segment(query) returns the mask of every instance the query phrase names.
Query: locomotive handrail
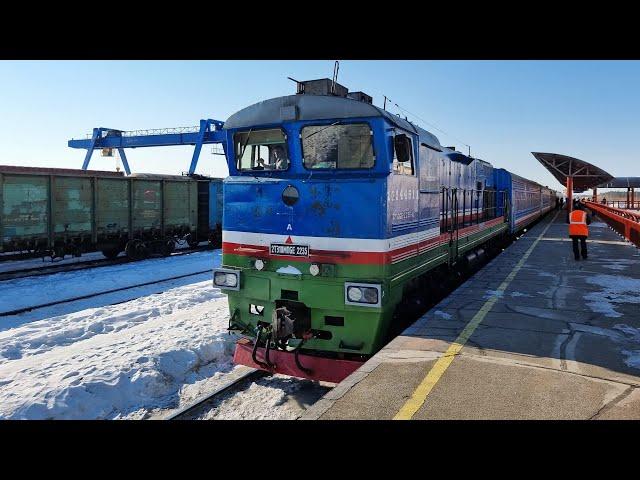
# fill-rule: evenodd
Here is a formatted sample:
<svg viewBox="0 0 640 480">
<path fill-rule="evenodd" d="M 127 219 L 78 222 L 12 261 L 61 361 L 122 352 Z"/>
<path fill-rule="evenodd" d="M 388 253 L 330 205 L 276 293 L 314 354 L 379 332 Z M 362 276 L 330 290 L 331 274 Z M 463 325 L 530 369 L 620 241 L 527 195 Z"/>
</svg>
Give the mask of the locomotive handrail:
<svg viewBox="0 0 640 480">
<path fill-rule="evenodd" d="M 629 211 L 608 206 L 585 200 L 584 204 L 591 210 L 600 214 L 605 221 L 615 230 L 637 246 L 640 246 L 640 214 Z"/>
<path fill-rule="evenodd" d="M 498 195 L 503 195 L 503 205 L 506 197 L 506 191 L 489 189 L 491 190 L 464 189 L 441 187 L 440 219 L 441 233 L 453 233 L 462 228 L 473 225 L 478 225 L 484 221 L 493 219 L 498 217 L 498 212 L 499 208 L 497 204 Z M 467 196 L 471 199 L 470 205 L 467 205 Z M 482 199 L 482 205 L 480 205 L 480 199 Z M 508 216 L 504 219 L 508 222 Z M 506 210 L 506 206 L 501 208 Z"/>
</svg>

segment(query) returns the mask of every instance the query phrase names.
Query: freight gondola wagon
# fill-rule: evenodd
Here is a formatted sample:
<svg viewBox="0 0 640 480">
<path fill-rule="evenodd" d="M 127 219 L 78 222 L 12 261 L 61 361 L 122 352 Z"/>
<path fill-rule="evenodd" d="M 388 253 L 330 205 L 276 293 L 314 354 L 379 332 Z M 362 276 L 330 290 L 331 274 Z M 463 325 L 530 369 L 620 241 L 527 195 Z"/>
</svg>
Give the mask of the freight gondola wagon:
<svg viewBox="0 0 640 480">
<path fill-rule="evenodd" d="M 127 177 L 118 172 L 44 168 L 0 166 L 0 253 L 25 252 L 54 258 L 100 250 L 107 258 L 113 258 L 124 250 L 130 258 L 138 259 L 154 253 L 168 255 L 180 244 L 187 243 L 192 247 L 202 241 L 219 242 L 221 234 L 221 179 L 215 179 L 149 174 L 134 174 Z"/>
</svg>

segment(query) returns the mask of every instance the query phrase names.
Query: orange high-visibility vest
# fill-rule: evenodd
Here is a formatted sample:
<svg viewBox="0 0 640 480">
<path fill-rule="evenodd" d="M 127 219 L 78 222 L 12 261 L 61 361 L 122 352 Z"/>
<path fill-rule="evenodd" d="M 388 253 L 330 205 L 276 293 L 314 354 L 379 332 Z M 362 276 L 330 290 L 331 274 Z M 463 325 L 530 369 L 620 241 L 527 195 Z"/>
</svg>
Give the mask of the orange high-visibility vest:
<svg viewBox="0 0 640 480">
<path fill-rule="evenodd" d="M 587 219 L 587 215 L 585 211 L 577 210 L 573 210 L 570 215 L 569 234 L 571 236 L 588 236 L 588 229 L 586 221 Z"/>
</svg>

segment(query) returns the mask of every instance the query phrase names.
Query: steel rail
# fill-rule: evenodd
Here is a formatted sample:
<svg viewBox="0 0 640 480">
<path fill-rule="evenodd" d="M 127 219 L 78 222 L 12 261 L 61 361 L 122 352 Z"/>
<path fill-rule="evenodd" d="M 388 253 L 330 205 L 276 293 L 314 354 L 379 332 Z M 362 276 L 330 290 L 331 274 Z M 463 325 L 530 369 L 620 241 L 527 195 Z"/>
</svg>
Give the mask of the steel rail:
<svg viewBox="0 0 640 480">
<path fill-rule="evenodd" d="M 37 267 L 13 270 L 0 272 L 0 281 L 37 276 L 49 275 L 56 273 L 63 273 L 71 271 L 75 271 L 134 262 L 141 262 L 163 258 L 168 258 L 209 250 L 211 247 L 200 247 L 184 249 L 175 252 L 167 257 L 155 256 L 137 260 L 129 258 L 125 256 L 114 259 L 97 259 L 80 262 L 54 265 L 50 264 L 42 265 Z"/>
<path fill-rule="evenodd" d="M 268 375 L 269 373 L 262 370 L 249 367 L 244 367 L 245 370 L 238 376 L 227 380 L 227 381 L 220 385 L 212 392 L 202 395 L 192 402 L 181 408 L 163 417 L 162 420 L 177 420 L 184 419 L 198 409 L 204 404 L 209 402 L 222 393 L 227 391 L 241 382 L 250 378 Z"/>
<path fill-rule="evenodd" d="M 22 308 L 4 312 L 0 312 L 0 317 L 10 316 L 35 310 L 48 307 L 90 298 L 117 292 L 155 284 L 164 282 L 202 274 L 211 272 L 213 270 L 211 269 L 180 275 L 143 283 L 130 286 L 113 289 L 70 298 Z"/>
</svg>

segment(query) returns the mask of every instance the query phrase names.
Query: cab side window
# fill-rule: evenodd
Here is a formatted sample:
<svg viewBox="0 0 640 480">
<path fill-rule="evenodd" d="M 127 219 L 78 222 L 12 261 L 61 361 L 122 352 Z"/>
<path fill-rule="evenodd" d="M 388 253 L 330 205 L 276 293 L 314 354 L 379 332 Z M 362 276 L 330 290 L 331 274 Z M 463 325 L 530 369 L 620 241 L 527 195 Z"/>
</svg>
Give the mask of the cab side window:
<svg viewBox="0 0 640 480">
<path fill-rule="evenodd" d="M 392 168 L 395 175 L 406 175 L 411 176 L 415 175 L 414 161 L 412 140 L 407 134 L 396 134 L 393 140 L 394 144 L 393 152 L 394 152 Z"/>
</svg>

